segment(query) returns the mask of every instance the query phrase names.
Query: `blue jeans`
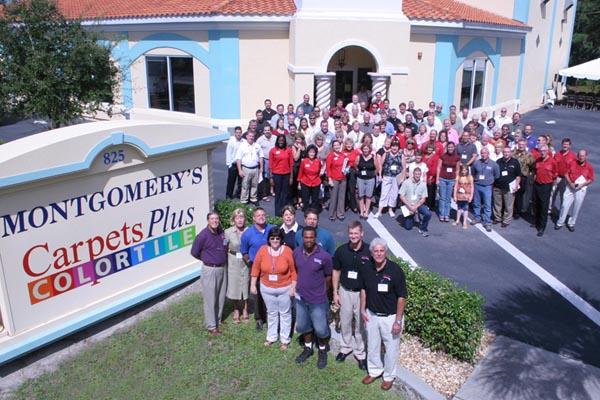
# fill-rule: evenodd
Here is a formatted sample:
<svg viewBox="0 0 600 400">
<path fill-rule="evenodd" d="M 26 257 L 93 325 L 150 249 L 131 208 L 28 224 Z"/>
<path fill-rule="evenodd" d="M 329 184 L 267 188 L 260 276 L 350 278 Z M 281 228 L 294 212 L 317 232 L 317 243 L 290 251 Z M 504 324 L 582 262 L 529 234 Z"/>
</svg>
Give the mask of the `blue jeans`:
<svg viewBox="0 0 600 400">
<path fill-rule="evenodd" d="M 272 178 L 274 182 L 274 187 L 275 197 L 274 204 L 275 216 L 282 216 L 282 209 L 287 203 L 288 194 L 290 186 L 289 179 L 291 174 L 272 174 Z"/>
<path fill-rule="evenodd" d="M 431 212 L 427 206 L 423 204 L 417 209 L 417 213 L 418 213 L 421 221 L 420 226 L 421 231 L 428 232 L 428 224 L 432 216 Z M 410 230 L 413 228 L 414 222 L 414 214 L 404 218 L 404 222 L 403 225 L 405 229 Z"/>
<path fill-rule="evenodd" d="M 473 200 L 473 212 L 475 220 L 481 220 L 484 225 L 491 225 L 491 211 L 492 189 L 492 185 L 485 185 L 475 184 L 475 188 Z M 483 216 L 481 211 L 481 207 L 483 203 Z"/>
<path fill-rule="evenodd" d="M 300 334 L 302 334 L 314 331 L 315 335 L 319 338 L 327 338 L 331 335 L 327 321 L 327 315 L 329 308 L 329 303 L 324 303 L 314 304 L 308 303 L 303 300 L 296 297 L 295 301 L 296 313 L 296 331 Z"/>
<path fill-rule="evenodd" d="M 451 200 L 453 195 L 453 191 L 455 183 L 455 179 L 448 179 L 440 178 L 439 183 L 439 194 L 438 213 L 440 217 L 448 217 L 450 213 Z"/>
</svg>

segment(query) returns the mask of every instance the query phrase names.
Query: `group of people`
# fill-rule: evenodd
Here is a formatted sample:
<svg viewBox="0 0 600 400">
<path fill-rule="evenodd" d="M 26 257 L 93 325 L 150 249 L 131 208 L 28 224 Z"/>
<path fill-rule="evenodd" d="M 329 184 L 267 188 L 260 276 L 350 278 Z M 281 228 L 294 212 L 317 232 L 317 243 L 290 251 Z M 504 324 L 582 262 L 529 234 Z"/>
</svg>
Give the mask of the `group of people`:
<svg viewBox="0 0 600 400">
<path fill-rule="evenodd" d="M 357 220 L 348 223 L 348 242 L 337 248 L 330 232 L 318 226 L 319 210 L 308 208 L 304 213 L 304 227 L 295 221 L 295 208 L 287 204 L 283 209 L 283 225 L 275 226 L 266 223 L 266 211 L 260 207 L 253 209 L 252 222 L 247 228 L 243 209 L 234 210 L 231 217 L 231 227 L 225 230 L 221 228 L 219 215 L 213 212 L 207 215 L 207 227 L 197 234 L 190 253 L 202 262 L 201 282 L 203 294 L 204 322 L 209 334 L 215 336 L 221 335 L 225 297 L 234 302 L 233 323 L 248 322 L 248 296 L 254 294 L 254 315 L 257 331 L 267 323 L 265 346 L 270 347 L 278 342 L 281 350 L 288 350 L 294 327 L 300 338 L 302 350 L 296 358 L 298 364 L 304 363 L 317 351 L 317 368 L 322 369 L 327 366 L 330 332 L 328 316 L 331 302 L 339 307 L 341 336 L 340 350 L 335 359 L 342 363 L 352 353 L 361 369 L 368 372 L 361 381 L 368 385 L 380 377 L 382 390 L 390 390 L 396 377 L 399 342 L 404 323 L 403 318 L 407 295 L 405 276 L 401 268 L 387 257 L 387 243 L 378 237 L 370 243 L 365 243 L 362 223 Z M 385 347 L 385 355 L 382 360 L 382 343 Z"/>
<path fill-rule="evenodd" d="M 339 99 L 334 107 L 322 110 L 311 104 L 307 94 L 299 106 L 278 104 L 274 110 L 269 99 L 265 100 L 265 108 L 257 110 L 246 131 L 237 126 L 227 145 L 226 162 L 228 169 L 226 198 L 239 198 L 243 204 L 274 201 L 275 215 L 282 215 L 283 206 L 290 205 L 298 209 L 328 209 L 329 220 L 344 220 L 348 209 L 362 218 L 379 217 L 386 211 L 394 218 L 398 210 L 405 228 L 409 230 L 417 223 L 422 236 L 428 236 L 428 224 L 435 210 L 440 221 L 449 223 L 451 208 L 457 209 L 454 225 L 466 228 L 470 209 L 472 213 L 471 225 L 481 223 L 489 233 L 495 223 L 506 229 L 514 219 L 524 216 L 532 217 L 539 236 L 543 236 L 550 211 L 555 207 L 558 215 L 556 230 L 565 225 L 573 232 L 589 184 L 594 181 L 594 172 L 584 148 L 574 153 L 570 138 L 561 139 L 560 149 L 554 149 L 551 134 L 535 135 L 532 123 L 522 123 L 520 112 L 508 117 L 504 106 L 497 116 L 489 118 L 486 112 L 475 114 L 465 107 L 459 111 L 453 104 L 445 115 L 443 105 L 430 102 L 427 111 L 415 109 L 414 102 L 400 103 L 397 111 L 377 92 L 369 103 L 355 94 L 347 106 Z"/>
</svg>

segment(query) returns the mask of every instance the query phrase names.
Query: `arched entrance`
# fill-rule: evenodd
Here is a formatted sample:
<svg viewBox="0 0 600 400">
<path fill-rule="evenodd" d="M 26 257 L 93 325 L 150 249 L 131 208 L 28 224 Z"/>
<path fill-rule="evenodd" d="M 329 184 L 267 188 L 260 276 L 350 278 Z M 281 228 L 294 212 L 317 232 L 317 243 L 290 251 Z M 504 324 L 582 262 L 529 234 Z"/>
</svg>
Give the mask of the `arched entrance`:
<svg viewBox="0 0 600 400">
<path fill-rule="evenodd" d="M 358 93 L 361 98 L 372 89 L 372 81 L 369 72 L 377 72 L 377 63 L 372 53 L 360 46 L 350 45 L 337 50 L 330 59 L 327 68 L 327 72 L 335 73 L 335 83 L 332 95 L 334 101 L 340 97 L 346 103 L 351 102 L 352 94 Z"/>
</svg>

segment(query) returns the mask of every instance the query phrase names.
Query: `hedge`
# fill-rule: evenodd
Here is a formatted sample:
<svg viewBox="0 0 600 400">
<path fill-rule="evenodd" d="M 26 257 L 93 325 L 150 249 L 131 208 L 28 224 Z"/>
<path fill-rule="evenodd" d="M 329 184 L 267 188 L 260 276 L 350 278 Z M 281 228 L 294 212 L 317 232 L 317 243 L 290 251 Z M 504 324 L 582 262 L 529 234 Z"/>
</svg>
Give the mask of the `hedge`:
<svg viewBox="0 0 600 400">
<path fill-rule="evenodd" d="M 402 267 L 405 273 L 409 298 L 408 297 L 405 313 L 405 329 L 407 333 L 417 336 L 427 346 L 433 350 L 441 350 L 452 357 L 462 361 L 473 361 L 480 343 L 484 326 L 484 299 L 479 293 L 470 291 L 459 287 L 452 281 L 436 273 L 421 268 L 411 269 L 408 263 L 396 257 L 390 257 Z"/>
<path fill-rule="evenodd" d="M 434 272 L 421 268 L 411 269 L 408 263 L 392 255 L 391 259 L 399 264 L 405 272 L 409 297 L 407 303 L 405 313 L 405 331 L 410 334 L 419 337 L 423 344 L 433 350 L 440 350 L 452 357 L 462 361 L 473 361 L 480 343 L 483 332 L 484 323 L 483 298 L 479 293 L 469 291 L 459 287 L 452 281 Z M 221 218 L 221 222 L 224 228 L 229 227 L 231 214 L 235 208 L 242 208 L 246 214 L 247 224 L 251 224 L 253 207 L 230 200 L 220 200 L 215 205 L 215 209 Z M 281 225 L 283 220 L 279 217 L 269 216 L 266 221 L 272 224 Z"/>
<path fill-rule="evenodd" d="M 253 211 L 256 207 L 249 205 L 243 204 L 237 201 L 231 200 L 220 200 L 215 203 L 215 211 L 219 214 L 222 227 L 225 229 L 229 228 L 231 225 L 230 221 L 232 213 L 235 209 L 239 208 L 243 209 L 246 216 L 246 226 L 250 225 L 252 222 L 252 215 Z M 267 223 L 275 225 L 280 225 L 284 222 L 281 217 L 271 216 L 267 215 Z"/>
</svg>

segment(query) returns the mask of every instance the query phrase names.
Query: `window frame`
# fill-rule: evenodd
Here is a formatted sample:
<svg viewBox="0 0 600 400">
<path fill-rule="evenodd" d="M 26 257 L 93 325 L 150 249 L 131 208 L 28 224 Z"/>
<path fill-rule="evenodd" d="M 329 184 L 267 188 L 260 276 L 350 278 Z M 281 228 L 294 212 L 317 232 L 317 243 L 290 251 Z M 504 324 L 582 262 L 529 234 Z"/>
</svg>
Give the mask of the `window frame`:
<svg viewBox="0 0 600 400">
<path fill-rule="evenodd" d="M 482 107 L 484 106 L 484 101 L 486 92 L 486 88 L 487 70 L 489 59 L 488 57 L 474 57 L 465 59 L 462 64 L 463 78 L 464 79 L 465 64 L 468 62 L 471 62 L 471 81 L 469 87 L 469 99 L 468 108 L 470 109 Z M 477 107 L 473 107 L 474 98 L 475 94 L 475 83 L 478 70 L 483 73 L 482 80 L 481 100 L 481 104 Z M 483 69 L 477 69 L 477 64 L 481 61 L 483 61 Z M 461 88 L 463 83 L 461 80 Z"/>
<path fill-rule="evenodd" d="M 147 54 L 145 56 L 146 76 L 147 98 L 148 104 L 148 108 L 155 109 L 159 109 L 151 107 L 151 95 L 149 81 L 148 66 L 148 62 L 154 60 L 162 59 L 166 59 L 167 69 L 167 74 L 169 105 L 169 111 L 174 112 L 173 86 L 172 75 L 171 58 L 177 58 L 192 59 L 192 84 L 194 84 L 193 65 L 193 57 L 186 55 L 162 55 Z M 196 109 L 195 100 L 194 102 L 194 110 Z M 186 112 L 184 111 L 176 111 L 179 112 Z M 194 115 L 195 113 L 189 113 Z"/>
</svg>

